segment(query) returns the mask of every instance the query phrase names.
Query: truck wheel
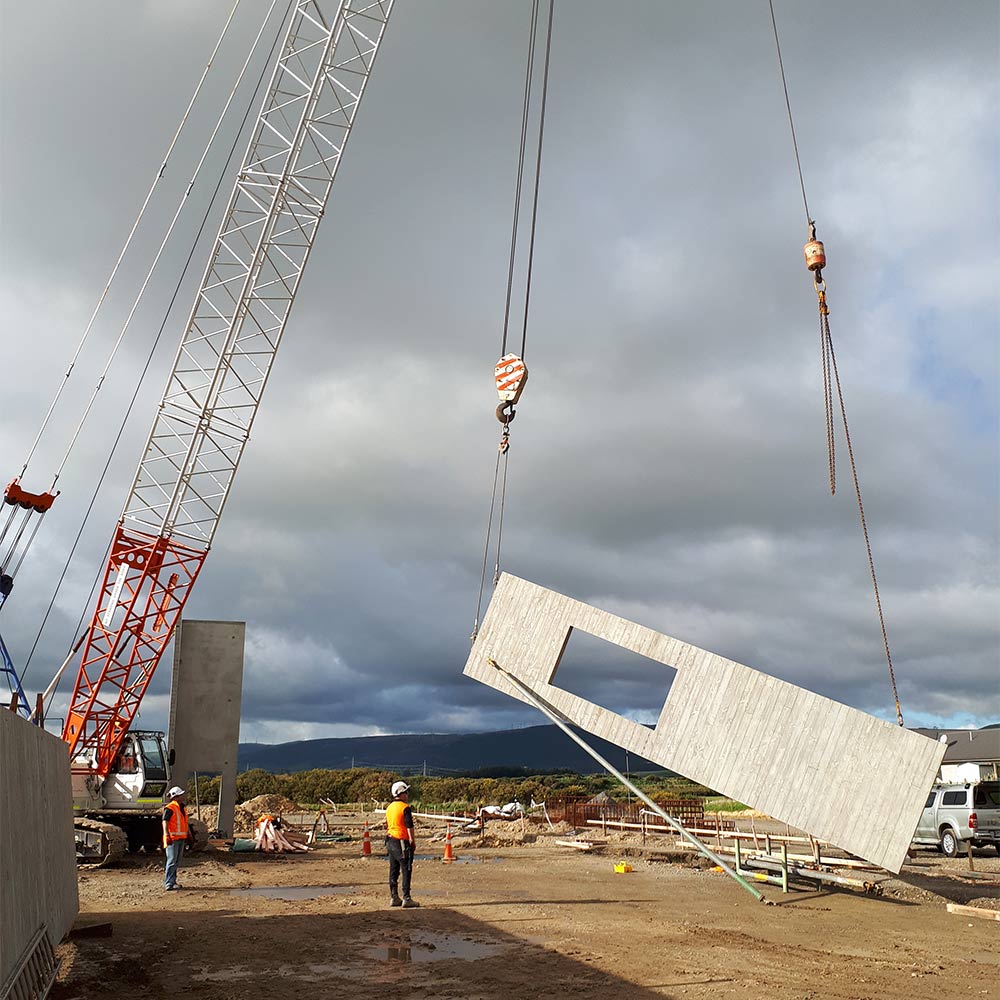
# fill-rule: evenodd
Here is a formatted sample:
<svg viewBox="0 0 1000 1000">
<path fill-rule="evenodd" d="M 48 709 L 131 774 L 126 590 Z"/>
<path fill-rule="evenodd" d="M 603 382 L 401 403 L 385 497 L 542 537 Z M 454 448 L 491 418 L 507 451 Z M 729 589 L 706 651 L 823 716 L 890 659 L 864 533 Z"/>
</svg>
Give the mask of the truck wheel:
<svg viewBox="0 0 1000 1000">
<path fill-rule="evenodd" d="M 960 842 L 954 831 L 950 828 L 946 828 L 941 835 L 941 851 L 947 858 L 953 858 L 958 855 L 960 847 Z"/>
</svg>

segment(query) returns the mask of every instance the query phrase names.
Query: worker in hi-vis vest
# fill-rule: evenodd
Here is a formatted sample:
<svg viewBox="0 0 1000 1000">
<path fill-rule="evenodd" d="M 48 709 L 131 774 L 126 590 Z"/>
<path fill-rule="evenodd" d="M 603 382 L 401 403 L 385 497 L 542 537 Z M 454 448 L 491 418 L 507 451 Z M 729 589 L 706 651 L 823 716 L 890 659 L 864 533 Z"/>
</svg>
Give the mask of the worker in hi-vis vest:
<svg viewBox="0 0 1000 1000">
<path fill-rule="evenodd" d="M 168 791 L 168 799 L 162 815 L 163 843 L 166 857 L 164 886 L 168 892 L 180 888 L 177 883 L 177 869 L 186 843 L 189 838 L 189 824 L 184 802 L 185 790 L 175 785 Z"/>
<path fill-rule="evenodd" d="M 420 905 L 411 898 L 411 886 L 412 868 L 416 847 L 413 816 L 408 801 L 409 786 L 404 781 L 397 781 L 390 787 L 393 798 L 386 811 L 387 836 L 386 843 L 389 860 L 389 882 L 392 907 L 414 908 Z M 402 898 L 397 889 L 402 874 Z"/>
</svg>

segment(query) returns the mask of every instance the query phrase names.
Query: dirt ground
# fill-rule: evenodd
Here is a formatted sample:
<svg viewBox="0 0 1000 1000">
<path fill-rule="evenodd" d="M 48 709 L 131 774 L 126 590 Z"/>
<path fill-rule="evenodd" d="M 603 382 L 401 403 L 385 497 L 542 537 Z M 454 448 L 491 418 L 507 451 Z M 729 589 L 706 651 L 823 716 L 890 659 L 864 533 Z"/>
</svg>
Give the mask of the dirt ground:
<svg viewBox="0 0 1000 1000">
<path fill-rule="evenodd" d="M 637 845 L 638 838 L 612 843 L 598 855 L 554 846 L 551 836 L 483 849 L 476 838 L 456 840 L 458 864 L 441 863 L 441 844 L 424 835 L 414 873 L 413 893 L 421 909 L 388 909 L 387 864 L 379 855 L 362 860 L 358 841 L 320 845 L 314 853 L 289 857 L 208 852 L 184 858 L 180 892 L 163 893 L 161 860 L 139 856 L 119 868 L 81 871 L 79 928 L 111 921 L 112 937 L 72 937 L 57 950 L 62 963 L 54 1000 L 181 996 L 220 1000 L 341 996 L 361 1000 L 395 996 L 473 1000 L 705 997 L 877 1000 L 1000 996 L 1000 922 L 948 914 L 948 901 L 1000 910 L 1000 861 L 993 850 L 976 852 L 974 876 L 965 858 L 950 861 L 921 850 L 899 878 L 885 881 L 881 898 L 853 891 L 759 886 L 774 906 L 761 905 L 725 875 L 688 863 L 664 863 Z M 612 864 L 626 854 L 634 871 L 616 875 Z"/>
</svg>

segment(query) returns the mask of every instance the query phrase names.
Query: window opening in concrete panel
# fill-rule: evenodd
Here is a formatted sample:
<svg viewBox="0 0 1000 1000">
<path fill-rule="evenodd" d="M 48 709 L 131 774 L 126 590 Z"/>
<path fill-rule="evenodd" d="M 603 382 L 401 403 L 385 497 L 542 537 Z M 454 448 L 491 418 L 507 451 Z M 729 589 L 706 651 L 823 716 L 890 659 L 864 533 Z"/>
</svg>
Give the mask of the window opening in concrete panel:
<svg viewBox="0 0 1000 1000">
<path fill-rule="evenodd" d="M 676 674 L 676 669 L 627 649 L 577 628 L 572 628 L 558 663 L 551 683 L 559 688 L 643 725 L 654 727 Z"/>
</svg>

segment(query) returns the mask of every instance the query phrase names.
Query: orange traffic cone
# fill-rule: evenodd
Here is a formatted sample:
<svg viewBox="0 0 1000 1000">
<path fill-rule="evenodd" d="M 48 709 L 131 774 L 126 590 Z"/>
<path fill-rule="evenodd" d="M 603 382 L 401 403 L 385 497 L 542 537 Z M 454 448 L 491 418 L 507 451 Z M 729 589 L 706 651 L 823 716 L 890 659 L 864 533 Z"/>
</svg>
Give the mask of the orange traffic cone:
<svg viewBox="0 0 1000 1000">
<path fill-rule="evenodd" d="M 450 823 L 447 826 L 446 838 L 445 842 L 443 860 L 444 863 L 450 863 L 454 861 L 454 856 L 452 844 L 452 837 Z"/>
<path fill-rule="evenodd" d="M 372 853 L 370 838 L 369 824 L 366 820 L 364 827 L 362 845 L 362 857 L 370 857 Z"/>
</svg>

